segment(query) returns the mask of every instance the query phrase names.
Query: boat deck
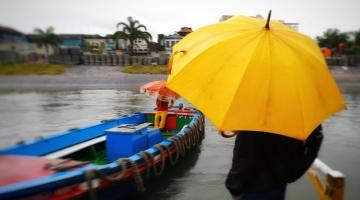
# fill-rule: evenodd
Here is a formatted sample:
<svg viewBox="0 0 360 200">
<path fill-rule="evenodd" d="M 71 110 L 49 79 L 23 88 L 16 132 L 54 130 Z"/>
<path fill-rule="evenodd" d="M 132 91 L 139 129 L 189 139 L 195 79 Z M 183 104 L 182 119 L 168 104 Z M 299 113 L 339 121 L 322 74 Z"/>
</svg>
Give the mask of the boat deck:
<svg viewBox="0 0 360 200">
<path fill-rule="evenodd" d="M 50 175 L 56 172 L 45 166 L 54 166 L 60 163 L 64 166 L 70 168 L 84 164 L 88 164 L 87 163 L 76 161 L 69 161 L 61 159 L 48 159 L 39 157 L 25 156 L 10 156 L 0 155 L 0 187 L 10 185 L 16 183 L 25 181 Z"/>
</svg>

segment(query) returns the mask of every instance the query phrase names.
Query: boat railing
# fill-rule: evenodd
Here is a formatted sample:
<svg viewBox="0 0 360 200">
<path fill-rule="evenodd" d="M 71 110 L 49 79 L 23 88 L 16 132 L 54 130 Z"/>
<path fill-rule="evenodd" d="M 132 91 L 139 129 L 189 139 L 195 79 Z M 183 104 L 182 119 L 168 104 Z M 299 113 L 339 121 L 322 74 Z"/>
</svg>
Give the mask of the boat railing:
<svg viewBox="0 0 360 200">
<path fill-rule="evenodd" d="M 332 169 L 320 160 L 316 159 L 313 164 L 311 168 L 308 170 L 308 174 L 310 177 L 311 181 L 319 195 L 321 200 L 343 200 L 344 198 L 345 177 L 342 172 L 335 170 Z"/>
</svg>

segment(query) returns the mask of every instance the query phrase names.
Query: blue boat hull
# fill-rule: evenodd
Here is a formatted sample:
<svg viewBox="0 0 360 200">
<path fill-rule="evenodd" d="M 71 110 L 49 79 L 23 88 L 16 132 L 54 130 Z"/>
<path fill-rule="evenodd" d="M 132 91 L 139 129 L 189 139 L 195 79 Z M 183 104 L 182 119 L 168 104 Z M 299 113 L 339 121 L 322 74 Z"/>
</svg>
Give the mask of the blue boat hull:
<svg viewBox="0 0 360 200">
<path fill-rule="evenodd" d="M 0 185 L 0 199 L 13 199 L 27 197 L 32 197 L 36 199 L 66 199 L 75 197 L 92 198 L 99 196 L 106 198 L 111 197 L 118 199 L 132 191 L 143 190 L 143 182 L 142 178 L 147 176 L 148 172 L 151 176 L 158 175 L 163 162 L 174 164 L 179 156 L 200 143 L 204 133 L 204 117 L 200 112 L 196 111 L 189 115 L 184 117 L 191 117 L 190 123 L 186 125 L 175 135 L 130 157 L 112 162 L 104 165 L 88 164 L 61 171 L 45 176 L 3 186 Z M 105 131 L 110 128 L 125 124 L 137 124 L 146 122 L 146 113 L 138 113 L 128 116 L 124 116 L 114 120 L 106 121 L 79 129 L 69 131 L 23 144 L 18 144 L 8 148 L 1 150 L 1 155 L 5 155 L 41 157 L 74 145 L 80 144 L 103 136 Z M 112 190 L 116 190 L 116 195 L 112 192 Z M 121 175 L 121 177 L 115 177 Z"/>
</svg>

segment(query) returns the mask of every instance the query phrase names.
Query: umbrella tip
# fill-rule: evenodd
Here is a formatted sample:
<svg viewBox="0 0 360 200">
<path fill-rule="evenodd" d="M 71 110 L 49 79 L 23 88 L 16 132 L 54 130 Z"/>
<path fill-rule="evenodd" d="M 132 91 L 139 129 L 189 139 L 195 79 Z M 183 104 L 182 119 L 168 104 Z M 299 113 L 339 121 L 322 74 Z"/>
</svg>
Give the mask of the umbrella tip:
<svg viewBox="0 0 360 200">
<path fill-rule="evenodd" d="M 265 27 L 266 29 L 270 29 L 270 22 L 271 14 L 271 10 L 269 10 L 269 11 L 266 24 Z"/>
</svg>

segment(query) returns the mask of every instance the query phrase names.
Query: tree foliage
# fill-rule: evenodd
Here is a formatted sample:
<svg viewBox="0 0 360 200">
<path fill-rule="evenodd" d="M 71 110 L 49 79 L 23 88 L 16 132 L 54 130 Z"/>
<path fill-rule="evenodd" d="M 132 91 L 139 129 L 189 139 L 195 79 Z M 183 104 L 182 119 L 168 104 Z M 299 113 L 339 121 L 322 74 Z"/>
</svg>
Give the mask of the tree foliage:
<svg viewBox="0 0 360 200">
<path fill-rule="evenodd" d="M 338 44 L 342 42 L 343 43 L 348 43 L 349 37 L 346 33 L 341 33 L 340 30 L 336 29 L 327 29 L 323 34 L 323 36 L 317 36 L 316 38 L 318 42 L 321 47 L 336 48 L 337 48 Z"/>
<path fill-rule="evenodd" d="M 103 42 L 102 41 L 100 45 L 97 43 L 93 43 L 85 42 L 84 49 L 85 52 L 89 52 L 97 54 L 102 54 L 106 52 L 106 44 Z"/>
<path fill-rule="evenodd" d="M 351 45 L 350 49 L 353 54 L 358 54 L 359 56 L 360 52 L 360 30 L 356 30 L 358 31 L 355 31 L 352 33 L 353 39 L 352 45 Z"/>
<path fill-rule="evenodd" d="M 45 46 L 46 51 L 46 55 L 48 58 L 49 52 L 49 46 L 56 47 L 60 44 L 61 41 L 60 40 L 54 32 L 54 28 L 50 26 L 45 31 L 38 28 L 34 29 L 35 34 L 37 34 L 36 38 L 35 36 L 35 41 L 39 47 Z"/>
<path fill-rule="evenodd" d="M 328 29 L 324 32 L 322 36 L 317 36 L 316 39 L 320 46 L 329 48 L 336 52 L 339 50 L 339 44 L 342 43 L 345 45 L 345 53 L 350 54 L 360 54 L 360 30 L 352 32 L 342 32 L 338 29 L 331 28 L 333 29 Z"/>
<path fill-rule="evenodd" d="M 152 38 L 151 34 L 147 31 L 147 27 L 139 22 L 139 21 L 132 18 L 133 17 L 128 17 L 126 22 L 120 22 L 117 24 L 117 28 L 121 30 L 115 32 L 113 35 L 113 39 L 116 43 L 119 39 L 124 39 L 127 43 L 128 41 L 127 49 L 130 55 L 133 55 L 134 51 L 135 43 L 136 39 L 142 39 L 146 41 L 148 45 Z"/>
</svg>

